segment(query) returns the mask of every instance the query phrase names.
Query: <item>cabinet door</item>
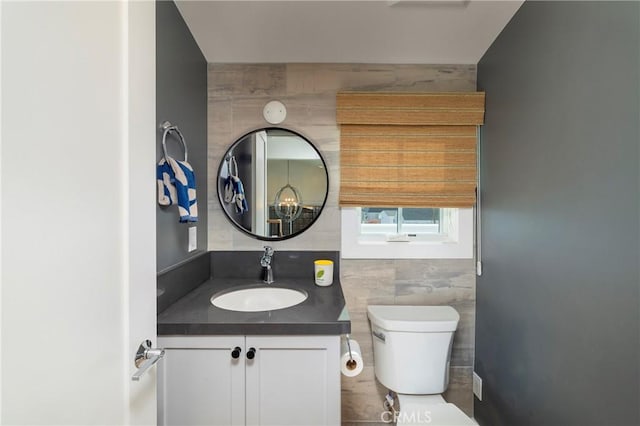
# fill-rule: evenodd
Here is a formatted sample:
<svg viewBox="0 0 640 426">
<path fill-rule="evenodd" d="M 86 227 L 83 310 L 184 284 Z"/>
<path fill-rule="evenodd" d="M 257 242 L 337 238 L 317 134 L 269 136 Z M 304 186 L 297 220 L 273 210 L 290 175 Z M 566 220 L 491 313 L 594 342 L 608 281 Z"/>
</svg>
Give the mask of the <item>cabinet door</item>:
<svg viewBox="0 0 640 426">
<path fill-rule="evenodd" d="M 165 358 L 159 363 L 158 382 L 158 425 L 222 425 L 226 426 L 245 425 L 244 410 L 245 359 L 244 336 L 207 336 L 199 337 L 185 336 L 183 337 L 163 337 L 158 339 L 159 346 L 165 348 Z M 232 352 L 235 347 L 239 347 L 243 350 L 237 359 L 232 358 Z"/>
<path fill-rule="evenodd" d="M 246 349 L 256 348 L 255 359 L 246 361 L 246 425 L 296 425 L 340 425 L 340 403 L 339 336 L 246 336 Z"/>
</svg>

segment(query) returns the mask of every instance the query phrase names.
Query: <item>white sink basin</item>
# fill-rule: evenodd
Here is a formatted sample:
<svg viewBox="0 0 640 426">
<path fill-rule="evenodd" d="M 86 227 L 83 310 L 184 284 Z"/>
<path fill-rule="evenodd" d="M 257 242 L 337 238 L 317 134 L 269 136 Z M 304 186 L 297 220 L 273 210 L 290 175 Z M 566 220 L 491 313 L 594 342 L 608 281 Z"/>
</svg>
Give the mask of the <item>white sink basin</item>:
<svg viewBox="0 0 640 426">
<path fill-rule="evenodd" d="M 217 307 L 228 310 L 244 312 L 253 312 L 277 310 L 287 308 L 301 303 L 307 299 L 308 295 L 304 291 L 286 288 L 270 287 L 263 287 L 245 288 L 214 295 L 210 299 L 212 304 Z"/>
</svg>

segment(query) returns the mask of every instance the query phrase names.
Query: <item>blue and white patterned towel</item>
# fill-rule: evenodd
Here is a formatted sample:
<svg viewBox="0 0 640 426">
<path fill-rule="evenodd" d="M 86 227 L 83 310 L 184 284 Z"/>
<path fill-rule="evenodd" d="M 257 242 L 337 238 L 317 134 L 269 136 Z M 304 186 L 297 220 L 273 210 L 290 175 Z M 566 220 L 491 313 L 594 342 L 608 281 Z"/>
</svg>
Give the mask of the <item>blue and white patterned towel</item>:
<svg viewBox="0 0 640 426">
<path fill-rule="evenodd" d="M 158 203 L 163 206 L 167 206 L 176 204 L 177 196 L 176 189 L 174 184 L 175 180 L 175 176 L 168 163 L 167 163 L 163 157 L 157 165 L 157 173 L 158 199 Z"/>
<path fill-rule="evenodd" d="M 235 212 L 238 214 L 243 214 L 247 212 L 249 207 L 245 196 L 244 187 L 242 182 L 239 177 L 233 175 L 227 177 L 225 184 L 225 200 L 227 203 L 234 204 L 235 208 Z"/>
<path fill-rule="evenodd" d="M 168 156 L 167 159 L 162 158 L 158 164 L 157 169 L 158 201 L 160 205 L 178 205 L 179 217 L 179 222 L 197 222 L 198 218 L 195 174 L 190 164 L 185 161 L 178 161 Z"/>
</svg>

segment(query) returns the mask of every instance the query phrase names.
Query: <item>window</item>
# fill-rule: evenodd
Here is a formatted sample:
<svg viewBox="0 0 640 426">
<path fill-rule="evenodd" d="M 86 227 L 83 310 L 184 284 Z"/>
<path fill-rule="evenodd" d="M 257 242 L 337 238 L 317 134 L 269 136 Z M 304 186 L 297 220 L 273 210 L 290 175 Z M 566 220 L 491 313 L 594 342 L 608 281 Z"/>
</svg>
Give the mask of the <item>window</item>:
<svg viewBox="0 0 640 426">
<path fill-rule="evenodd" d="M 342 209 L 342 257 L 348 258 L 473 258 L 474 221 L 477 181 L 478 126 L 483 124 L 485 94 L 481 92 L 430 93 L 380 92 L 340 92 L 336 98 L 336 118 L 340 128 L 340 189 L 339 204 Z"/>
<path fill-rule="evenodd" d="M 347 208 L 342 207 L 342 258 L 473 258 L 473 208 L 399 208 L 377 207 Z"/>
<path fill-rule="evenodd" d="M 376 207 L 360 208 L 361 215 L 360 224 L 362 237 L 366 237 L 371 236 L 375 241 L 380 235 L 384 235 L 388 240 L 393 238 L 398 239 L 404 238 L 411 239 L 427 237 L 439 236 L 446 233 L 450 224 L 449 220 L 452 214 L 451 209 L 425 208 L 398 208 Z"/>
</svg>

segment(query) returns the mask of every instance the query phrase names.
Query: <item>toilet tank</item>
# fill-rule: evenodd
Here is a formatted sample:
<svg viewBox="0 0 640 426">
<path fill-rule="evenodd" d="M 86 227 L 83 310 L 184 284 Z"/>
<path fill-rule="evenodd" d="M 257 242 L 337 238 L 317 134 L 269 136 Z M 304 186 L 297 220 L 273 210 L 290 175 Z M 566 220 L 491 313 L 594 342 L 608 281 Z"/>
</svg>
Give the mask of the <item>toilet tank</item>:
<svg viewBox="0 0 640 426">
<path fill-rule="evenodd" d="M 456 310 L 449 306 L 393 306 L 371 305 L 368 309 L 368 316 L 371 323 L 374 357 L 374 368 L 377 379 L 390 390 L 405 394 L 440 394 L 446 390 L 449 380 L 449 366 L 453 336 L 459 321 L 459 315 Z"/>
</svg>

